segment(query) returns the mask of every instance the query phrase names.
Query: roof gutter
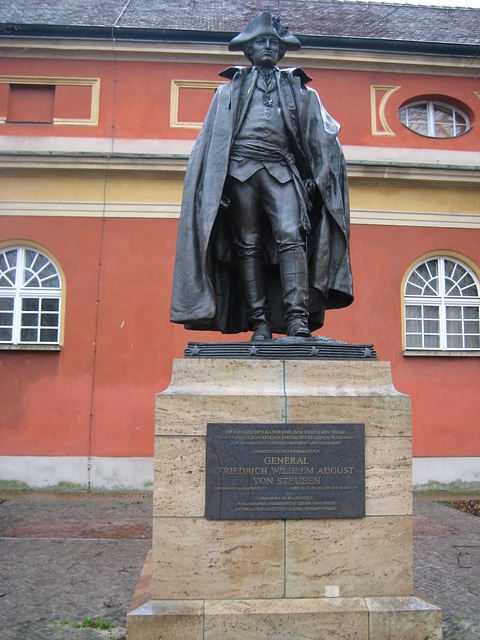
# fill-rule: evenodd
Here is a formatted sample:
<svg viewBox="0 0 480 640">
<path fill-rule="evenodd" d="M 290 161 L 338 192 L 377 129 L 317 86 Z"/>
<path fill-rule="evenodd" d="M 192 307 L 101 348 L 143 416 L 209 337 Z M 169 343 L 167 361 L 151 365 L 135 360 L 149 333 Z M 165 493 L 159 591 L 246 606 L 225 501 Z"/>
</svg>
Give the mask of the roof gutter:
<svg viewBox="0 0 480 640">
<path fill-rule="evenodd" d="M 31 24 L 2 24 L 0 28 L 0 37 L 50 38 L 61 39 L 85 39 L 137 41 L 210 44 L 228 44 L 237 32 L 138 28 L 111 26 L 46 25 Z M 474 57 L 479 56 L 480 44 L 465 44 L 365 38 L 358 38 L 339 36 L 304 36 L 298 36 L 304 48 L 325 49 L 335 49 L 369 51 Z"/>
</svg>

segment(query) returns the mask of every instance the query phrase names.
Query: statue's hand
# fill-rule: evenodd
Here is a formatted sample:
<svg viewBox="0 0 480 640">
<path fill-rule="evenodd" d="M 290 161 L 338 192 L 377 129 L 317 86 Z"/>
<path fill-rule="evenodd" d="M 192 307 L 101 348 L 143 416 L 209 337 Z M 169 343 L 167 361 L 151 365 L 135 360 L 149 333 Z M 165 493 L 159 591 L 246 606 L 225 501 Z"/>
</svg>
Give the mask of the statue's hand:
<svg viewBox="0 0 480 640">
<path fill-rule="evenodd" d="M 223 209 L 228 209 L 228 208 L 230 204 L 230 199 L 224 195 L 222 195 L 220 202 L 220 208 Z"/>
<path fill-rule="evenodd" d="M 315 190 L 316 184 L 313 178 L 308 178 L 303 181 L 303 183 L 308 196 L 312 196 Z"/>
</svg>

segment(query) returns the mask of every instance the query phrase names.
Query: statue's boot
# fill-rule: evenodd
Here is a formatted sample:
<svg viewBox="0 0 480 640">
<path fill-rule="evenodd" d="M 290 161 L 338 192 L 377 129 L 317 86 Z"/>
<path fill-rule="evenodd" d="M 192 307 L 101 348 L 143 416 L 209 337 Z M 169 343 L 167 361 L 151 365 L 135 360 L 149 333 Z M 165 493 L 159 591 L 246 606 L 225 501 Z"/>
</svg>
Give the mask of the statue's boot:
<svg viewBox="0 0 480 640">
<path fill-rule="evenodd" d="M 279 253 L 279 261 L 283 295 L 283 300 L 286 307 L 287 336 L 298 337 L 311 337 L 308 325 L 308 269 L 306 251 L 300 248 L 294 248 Z"/>
<path fill-rule="evenodd" d="M 266 293 L 265 276 L 262 261 L 258 256 L 248 256 L 239 260 L 238 267 L 247 309 L 247 313 L 249 324 L 253 329 L 252 341 L 268 340 L 272 339 L 272 333 Z"/>
</svg>

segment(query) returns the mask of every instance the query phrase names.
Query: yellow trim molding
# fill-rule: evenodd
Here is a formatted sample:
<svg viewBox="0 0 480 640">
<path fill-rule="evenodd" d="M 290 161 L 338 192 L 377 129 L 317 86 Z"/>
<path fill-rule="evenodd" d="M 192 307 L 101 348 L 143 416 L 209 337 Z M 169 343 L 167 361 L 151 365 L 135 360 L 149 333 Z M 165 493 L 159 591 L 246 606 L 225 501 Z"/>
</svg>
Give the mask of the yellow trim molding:
<svg viewBox="0 0 480 640">
<path fill-rule="evenodd" d="M 183 80 L 173 79 L 171 83 L 170 117 L 170 128 L 178 128 L 201 129 L 203 122 L 195 122 L 179 121 L 179 97 L 180 89 L 184 88 L 199 89 L 208 89 L 215 90 L 226 82 L 220 81 L 192 80 Z"/>
<path fill-rule="evenodd" d="M 371 101 L 371 117 L 372 135 L 379 136 L 396 136 L 386 121 L 385 112 L 386 103 L 393 93 L 400 89 L 400 86 L 371 85 L 370 89 Z M 380 102 L 377 109 L 377 96 L 381 95 L 383 94 L 380 100 Z M 380 128 L 378 124 L 378 119 L 380 123 Z"/>
<path fill-rule="evenodd" d="M 180 214 L 181 202 L 109 201 L 82 201 L 16 200 L 0 200 L 0 216 L 33 217 L 104 218 L 159 219 L 178 219 Z M 480 229 L 480 212 L 459 212 L 391 210 L 351 207 L 351 223 L 355 225 L 398 226 L 464 229 Z"/>
<path fill-rule="evenodd" d="M 85 119 L 54 118 L 53 125 L 67 125 L 98 126 L 100 90 L 100 78 L 66 77 L 17 76 L 0 76 L 0 84 L 54 85 L 55 86 L 87 86 L 91 87 L 91 96 L 90 117 Z M 0 117 L 0 124 L 6 123 L 6 117 Z"/>
</svg>

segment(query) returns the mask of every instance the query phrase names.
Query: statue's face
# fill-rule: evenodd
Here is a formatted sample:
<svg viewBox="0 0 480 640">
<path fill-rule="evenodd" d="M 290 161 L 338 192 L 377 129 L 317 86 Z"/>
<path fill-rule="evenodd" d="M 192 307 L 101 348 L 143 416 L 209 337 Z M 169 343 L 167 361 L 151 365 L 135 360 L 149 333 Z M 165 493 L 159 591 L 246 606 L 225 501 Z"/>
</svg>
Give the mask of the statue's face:
<svg viewBox="0 0 480 640">
<path fill-rule="evenodd" d="M 277 37 L 270 35 L 260 35 L 255 38 L 250 45 L 250 58 L 254 65 L 264 67 L 272 67 L 277 63 L 280 57 L 280 42 Z"/>
</svg>

